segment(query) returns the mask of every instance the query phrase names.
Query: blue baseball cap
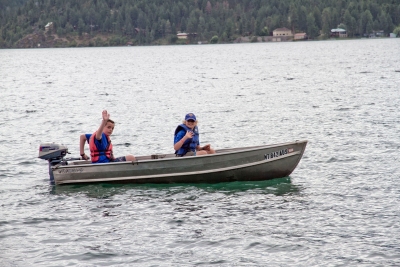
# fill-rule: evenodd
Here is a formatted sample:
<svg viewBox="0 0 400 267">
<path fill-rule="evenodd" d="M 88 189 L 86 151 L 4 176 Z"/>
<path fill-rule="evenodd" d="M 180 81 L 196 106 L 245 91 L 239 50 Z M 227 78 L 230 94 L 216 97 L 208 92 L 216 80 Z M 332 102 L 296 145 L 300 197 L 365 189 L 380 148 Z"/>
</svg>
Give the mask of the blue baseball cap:
<svg viewBox="0 0 400 267">
<path fill-rule="evenodd" d="M 185 120 L 185 121 L 192 120 L 196 121 L 196 116 L 192 113 L 188 113 L 187 115 L 186 113 Z"/>
</svg>

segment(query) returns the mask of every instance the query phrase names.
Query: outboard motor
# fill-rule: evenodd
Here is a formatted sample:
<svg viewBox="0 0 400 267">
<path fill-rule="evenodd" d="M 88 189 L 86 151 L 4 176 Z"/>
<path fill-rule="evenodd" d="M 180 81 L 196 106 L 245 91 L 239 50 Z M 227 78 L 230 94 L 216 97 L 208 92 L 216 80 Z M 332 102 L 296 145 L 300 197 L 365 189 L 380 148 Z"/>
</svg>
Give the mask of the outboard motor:
<svg viewBox="0 0 400 267">
<path fill-rule="evenodd" d="M 52 169 L 52 166 L 54 166 L 58 164 L 63 163 L 67 164 L 67 161 L 64 161 L 64 158 L 68 152 L 68 148 L 66 146 L 60 145 L 53 143 L 41 143 L 39 149 L 39 154 L 38 158 L 40 158 L 48 161 L 49 163 L 49 170 L 50 180 L 51 184 L 54 184 L 54 177 Z"/>
</svg>

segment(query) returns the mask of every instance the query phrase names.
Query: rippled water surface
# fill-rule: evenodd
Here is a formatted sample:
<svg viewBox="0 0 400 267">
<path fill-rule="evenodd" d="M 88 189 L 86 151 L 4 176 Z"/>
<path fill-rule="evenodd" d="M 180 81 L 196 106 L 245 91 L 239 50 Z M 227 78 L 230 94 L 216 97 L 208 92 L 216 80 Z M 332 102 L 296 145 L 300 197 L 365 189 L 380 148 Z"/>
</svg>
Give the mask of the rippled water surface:
<svg viewBox="0 0 400 267">
<path fill-rule="evenodd" d="M 375 39 L 369 40 L 221 45 L 12 50 L 0 50 L 0 153 L 0 266 L 301 266 L 400 266 L 400 85 L 400 39 Z M 201 142 L 220 148 L 268 144 L 305 139 L 309 141 L 304 157 L 290 177 L 260 182 L 241 182 L 209 184 L 129 185 L 109 185 L 51 186 L 48 181 L 47 162 L 37 158 L 39 143 L 52 142 L 65 144 L 74 157 L 79 154 L 79 134 L 95 132 L 100 122 L 102 109 L 107 109 L 117 124 L 112 138 L 116 155 L 131 154 L 172 153 L 173 131 L 186 113 L 194 111 L 200 122 Z"/>
</svg>

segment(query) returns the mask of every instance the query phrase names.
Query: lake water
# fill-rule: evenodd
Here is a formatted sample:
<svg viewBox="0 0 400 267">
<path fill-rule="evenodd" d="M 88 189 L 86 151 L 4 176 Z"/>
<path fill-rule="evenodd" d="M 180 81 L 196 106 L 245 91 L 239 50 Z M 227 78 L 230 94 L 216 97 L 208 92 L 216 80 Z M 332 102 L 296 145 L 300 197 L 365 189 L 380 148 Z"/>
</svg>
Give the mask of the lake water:
<svg viewBox="0 0 400 267">
<path fill-rule="evenodd" d="M 0 50 L 0 153 L 0 266 L 11 266 L 400 266 L 400 43 L 398 39 L 389 39 L 220 45 L 12 50 Z M 79 134 L 93 132 L 99 127 L 102 109 L 107 109 L 117 123 L 112 138 L 116 156 L 128 154 L 141 155 L 173 152 L 173 131 L 187 112 L 194 112 L 200 122 L 201 143 L 210 143 L 215 149 L 277 143 L 305 139 L 309 141 L 304 157 L 290 177 L 260 182 L 242 182 L 207 184 L 55 186 L 49 185 L 47 162 L 37 158 L 39 143 L 54 142 L 67 145 L 72 156 L 79 156 Z"/>
</svg>

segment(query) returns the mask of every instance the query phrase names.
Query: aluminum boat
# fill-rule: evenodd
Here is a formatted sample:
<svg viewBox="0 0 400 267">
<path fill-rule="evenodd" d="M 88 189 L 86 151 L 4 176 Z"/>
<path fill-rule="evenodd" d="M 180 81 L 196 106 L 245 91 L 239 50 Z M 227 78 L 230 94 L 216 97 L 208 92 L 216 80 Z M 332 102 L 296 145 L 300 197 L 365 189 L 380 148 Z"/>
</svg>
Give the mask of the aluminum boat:
<svg viewBox="0 0 400 267">
<path fill-rule="evenodd" d="M 65 158 L 69 151 L 66 146 L 53 143 L 42 143 L 39 148 L 39 158 L 49 161 L 49 173 L 51 183 L 58 185 L 65 184 L 96 183 L 208 183 L 238 181 L 254 181 L 265 180 L 289 176 L 295 169 L 302 157 L 307 144 L 307 140 L 297 141 L 277 144 L 224 149 L 216 150 L 216 154 L 185 157 L 177 157 L 173 154 L 156 154 L 145 156 L 137 156 L 135 161 L 110 163 L 100 163 L 94 164 L 88 161 L 77 158 Z"/>
</svg>

